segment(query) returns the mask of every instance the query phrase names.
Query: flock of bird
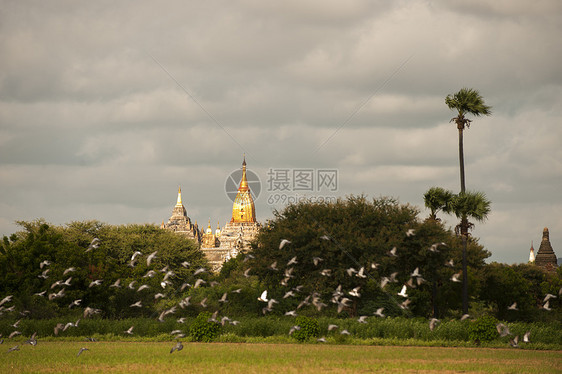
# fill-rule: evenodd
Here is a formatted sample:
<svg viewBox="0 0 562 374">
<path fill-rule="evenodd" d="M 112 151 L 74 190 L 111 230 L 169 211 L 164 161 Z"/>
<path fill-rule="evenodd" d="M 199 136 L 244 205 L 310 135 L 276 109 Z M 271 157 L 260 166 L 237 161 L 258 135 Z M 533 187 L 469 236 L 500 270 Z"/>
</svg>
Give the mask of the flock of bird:
<svg viewBox="0 0 562 374">
<path fill-rule="evenodd" d="M 290 280 L 295 278 L 294 265 L 306 260 L 293 256 L 282 269 L 276 261 L 269 265 L 268 271 L 283 272 L 282 286 L 287 287 L 282 299 L 295 298 L 304 292 L 302 286 L 289 287 Z M 72 286 L 72 274 L 78 269 L 69 266 L 62 274 L 67 279 L 54 281 L 50 286 L 50 292 L 44 290 L 33 294 L 39 297 L 46 297 L 50 300 L 56 300 L 64 297 L 66 288 Z M 357 286 L 345 292 L 340 284 L 333 291 L 330 302 L 336 305 L 338 314 L 350 307 L 353 300 L 361 297 L 361 286 Z M 402 298 L 402 302 L 396 302 L 400 308 L 407 310 L 411 301 L 408 295 L 409 290 L 426 282 L 417 266 L 409 275 L 409 279 L 395 295 Z M 153 294 L 154 301 L 168 296 L 163 292 L 173 287 L 171 280 L 177 275 L 168 265 L 159 270 L 151 268 L 142 278 L 152 278 L 163 274 L 160 284 L 162 291 Z M 160 312 L 157 320 L 163 323 L 167 316 L 175 314 L 191 305 L 207 308 L 209 300 L 205 297 L 197 303 L 192 303 L 191 295 L 183 298 L 175 305 Z M 311 305 L 319 311 L 328 306 L 317 292 L 312 292 L 302 298 L 296 309 L 283 312 L 285 316 L 297 317 L 299 309 Z M 189 288 L 197 288 L 206 285 L 213 287 L 219 283 L 205 280 L 200 276 L 208 272 L 206 268 L 200 267 L 193 271 L 193 283 L 184 282 L 179 288 L 180 293 Z M 345 270 L 348 276 L 363 279 L 370 277 L 369 269 L 375 270 L 380 264 L 372 263 L 357 269 L 351 267 Z M 102 312 L 101 309 L 82 305 L 82 299 L 76 299 L 69 304 L 68 308 L 84 308 L 81 318 L 88 318 Z M 266 289 L 256 299 L 264 305 L 261 311 L 264 315 L 272 311 L 278 301 L 270 297 Z M 139 293 L 152 288 L 147 284 L 142 284 L 137 287 L 137 281 L 132 281 L 125 285 L 121 284 L 120 278 L 107 287 L 112 288 L 126 287 Z M 208 320 L 216 323 L 236 325 L 240 322 L 225 316 L 219 317 L 220 310 L 216 310 Z M 57 323 L 54 327 L 54 334 L 57 335 L 71 328 L 79 327 L 80 319 L 64 323 Z M 7 306 L 13 299 L 13 295 L 9 295 L 0 300 L 0 314 L 15 312 L 15 305 Z M 187 335 L 181 330 L 174 330 L 170 333 L 178 342 L 171 348 L 170 353 L 184 349 L 180 339 Z M 381 289 L 385 290 L 388 284 L 398 282 L 398 271 L 379 279 Z M 49 279 L 51 261 L 45 260 L 38 265 L 42 271 L 38 278 Z M 86 253 L 97 249 L 102 244 L 98 238 L 94 238 L 85 250 Z M 135 251 L 130 258 L 129 266 L 134 267 L 143 255 L 140 251 Z M 11 339 L 22 334 L 18 329 L 21 318 L 11 325 L 15 329 L 7 338 Z M 154 251 L 147 256 L 145 260 L 148 268 L 153 264 L 154 259 L 158 257 L 158 251 Z M 497 329 L 501 337 L 510 335 L 509 329 L 504 324 L 498 324 Z M 544 299 L 543 309 L 550 311 L 549 302 L 557 295 L 547 294 Z M 225 292 L 217 301 L 219 306 L 229 302 L 229 291 Z M 90 281 L 88 288 L 99 287 L 104 284 L 102 278 Z M 332 269 L 318 269 L 321 277 L 332 277 Z M 385 318 L 384 307 L 380 307 L 372 314 L 376 317 Z M 37 333 L 35 333 L 23 344 L 37 345 Z M 428 249 L 436 253 L 446 243 L 435 243 Z M 429 328 L 432 332 L 440 321 L 433 317 L 429 322 Z M 318 256 L 311 259 L 315 267 L 318 267 L 325 261 Z M 292 243 L 289 239 L 282 239 L 279 245 L 280 250 Z M 395 246 L 386 254 L 392 258 L 399 257 Z M 130 308 L 143 308 L 142 299 L 130 304 Z M 362 315 L 357 318 L 357 323 L 368 323 L 368 316 Z M 460 282 L 460 272 L 452 275 L 449 281 Z M 513 347 L 518 347 L 518 335 L 510 340 Z M 134 335 L 134 325 L 122 333 L 129 335 Z M 328 328 L 328 332 L 336 331 L 340 328 L 332 323 Z M 245 253 L 244 263 L 255 257 L 250 253 Z M 301 328 L 296 324 L 290 328 L 288 335 Z M 250 277 L 251 267 L 247 267 L 243 273 L 245 277 Z M 8 349 L 7 353 L 19 350 L 19 344 Z M 529 342 L 530 331 L 523 336 L 523 342 Z M 408 237 L 415 235 L 415 231 L 411 229 L 404 234 Z M 181 324 L 186 321 L 186 317 L 180 317 L 175 320 Z M 334 241 L 331 237 L 325 235 L 319 238 L 328 241 Z M 517 303 L 513 303 L 508 309 L 517 311 Z M 350 335 L 349 331 L 344 329 L 338 332 L 342 335 Z M 83 347 L 78 351 L 77 356 L 90 349 Z M 444 265 L 452 268 L 454 264 L 452 259 Z M 230 294 L 240 293 L 242 289 L 230 290 Z M 180 265 L 185 268 L 191 267 L 187 261 Z M 317 342 L 326 342 L 326 337 L 319 337 Z M 26 316 L 29 311 L 20 311 L 21 316 Z M 468 319 L 470 315 L 464 314 L 460 320 Z M 0 344 L 5 343 L 0 334 Z M 386 292 L 394 299 L 393 294 Z M 96 341 L 93 337 L 88 341 Z M 561 288 L 558 297 L 562 293 Z"/>
</svg>

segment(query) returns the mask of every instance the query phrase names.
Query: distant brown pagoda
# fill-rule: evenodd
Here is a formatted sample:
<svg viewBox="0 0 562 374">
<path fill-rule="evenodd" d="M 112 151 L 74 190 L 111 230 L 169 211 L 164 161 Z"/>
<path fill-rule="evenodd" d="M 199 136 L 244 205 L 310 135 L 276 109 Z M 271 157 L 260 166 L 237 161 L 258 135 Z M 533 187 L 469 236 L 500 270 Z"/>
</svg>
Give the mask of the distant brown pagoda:
<svg viewBox="0 0 562 374">
<path fill-rule="evenodd" d="M 557 267 L 557 258 L 555 254 L 549 239 L 549 230 L 545 227 L 543 231 L 543 235 L 541 243 L 538 251 L 536 254 L 534 263 L 539 266 L 548 271 L 554 271 Z"/>
</svg>

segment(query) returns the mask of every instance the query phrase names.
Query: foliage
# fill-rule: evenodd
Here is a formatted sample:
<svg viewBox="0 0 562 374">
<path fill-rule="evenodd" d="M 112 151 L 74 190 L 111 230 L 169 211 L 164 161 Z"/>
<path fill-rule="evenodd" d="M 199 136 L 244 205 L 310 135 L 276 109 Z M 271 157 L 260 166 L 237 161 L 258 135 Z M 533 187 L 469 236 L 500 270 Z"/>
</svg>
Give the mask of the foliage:
<svg viewBox="0 0 562 374">
<path fill-rule="evenodd" d="M 309 317 L 303 316 L 298 316 L 295 321 L 295 325 L 299 327 L 299 329 L 295 330 L 292 335 L 298 342 L 303 342 L 311 338 L 319 336 L 320 330 L 318 320 Z"/>
<path fill-rule="evenodd" d="M 194 341 L 205 342 L 210 342 L 216 339 L 220 335 L 221 329 L 221 325 L 217 322 L 211 321 L 212 315 L 210 312 L 201 312 L 197 317 L 190 325 L 189 330 L 189 334 Z"/>
<path fill-rule="evenodd" d="M 477 342 L 485 342 L 493 340 L 498 336 L 497 330 L 496 326 L 498 322 L 498 320 L 492 316 L 488 315 L 485 315 L 470 323 L 469 328 L 469 340 Z"/>
<path fill-rule="evenodd" d="M 50 225 L 41 220 L 31 222 L 17 222 L 25 229 L 8 238 L 4 237 L 0 245 L 0 295 L 14 295 L 14 302 L 20 310 L 28 310 L 30 318 L 45 318 L 73 313 L 68 307 L 74 300 L 81 299 L 81 307 L 101 308 L 103 316 L 117 318 L 152 316 L 159 311 L 158 304 L 154 302 L 154 292 L 139 292 L 126 286 L 134 280 L 138 286 L 145 283 L 153 290 L 162 289 L 160 284 L 165 274 L 158 271 L 153 278 L 143 277 L 149 270 L 160 269 L 166 266 L 175 273 L 169 280 L 170 297 L 180 297 L 179 290 L 181 284 L 192 279 L 193 268 L 207 265 L 206 260 L 193 241 L 153 225 L 128 225 L 114 226 L 95 221 L 73 222 L 65 226 Z M 47 295 L 64 289 L 63 296 L 47 300 Z M 87 250 L 93 238 L 99 238 L 99 248 Z M 132 254 L 138 251 L 142 253 L 137 259 L 135 266 L 130 266 Z M 145 259 L 152 252 L 158 253 L 149 267 Z M 55 281 L 69 280 L 70 286 L 53 286 Z M 140 300 L 144 307 L 131 309 L 130 305 Z M 103 286 L 89 286 L 93 280 L 101 280 Z M 122 287 L 108 287 L 119 279 Z M 192 264 L 191 269 L 180 265 L 186 261 Z M 52 264 L 41 268 L 40 264 L 46 260 Z M 62 274 L 69 268 L 75 268 L 70 274 Z M 34 295 L 45 290 L 44 296 Z M 47 269 L 47 276 L 42 277 Z"/>
</svg>

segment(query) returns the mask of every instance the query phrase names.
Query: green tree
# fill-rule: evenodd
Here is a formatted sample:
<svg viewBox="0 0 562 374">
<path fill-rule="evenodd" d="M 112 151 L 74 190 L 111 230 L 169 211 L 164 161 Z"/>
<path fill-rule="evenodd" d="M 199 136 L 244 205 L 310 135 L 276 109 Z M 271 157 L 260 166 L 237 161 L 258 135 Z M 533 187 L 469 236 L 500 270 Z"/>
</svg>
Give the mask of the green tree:
<svg viewBox="0 0 562 374">
<path fill-rule="evenodd" d="M 457 126 L 459 139 L 459 161 L 460 167 L 461 195 L 466 192 L 465 183 L 464 158 L 463 143 L 463 131 L 470 126 L 471 120 L 465 117 L 469 114 L 477 117 L 483 115 L 491 115 L 491 107 L 485 104 L 484 100 L 477 90 L 467 88 L 463 88 L 455 94 L 448 94 L 444 102 L 450 109 L 457 111 L 457 116 L 451 119 Z M 464 313 L 468 313 L 468 288 L 466 270 L 466 256 L 463 255 L 463 309 Z M 467 218 L 463 216 L 461 219 L 461 232 L 468 231 L 467 227 L 468 223 Z M 463 254 L 466 253 L 466 240 L 463 240 Z"/>
<path fill-rule="evenodd" d="M 456 217 L 461 219 L 461 223 L 455 227 L 455 232 L 460 235 L 462 243 L 462 264 L 463 288 L 462 292 L 463 308 L 463 313 L 468 313 L 468 274 L 467 247 L 469 232 L 475 225 L 469 221 L 469 218 L 481 222 L 485 221 L 490 211 L 491 202 L 488 200 L 483 192 L 462 192 L 454 196 L 444 210 L 445 212 L 454 214 Z"/>
<path fill-rule="evenodd" d="M 445 210 L 453 197 L 453 193 L 452 192 L 441 187 L 432 187 L 423 195 L 425 207 L 430 209 L 430 216 L 427 218 L 436 221 L 441 221 L 437 216 L 437 212 Z"/>
</svg>

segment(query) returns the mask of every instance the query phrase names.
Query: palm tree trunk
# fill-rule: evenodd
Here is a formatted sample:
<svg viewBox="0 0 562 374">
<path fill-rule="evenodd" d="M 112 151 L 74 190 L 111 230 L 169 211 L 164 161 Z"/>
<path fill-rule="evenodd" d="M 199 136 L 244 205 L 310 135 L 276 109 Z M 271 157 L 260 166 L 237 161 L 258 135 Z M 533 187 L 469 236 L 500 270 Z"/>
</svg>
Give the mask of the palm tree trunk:
<svg viewBox="0 0 562 374">
<path fill-rule="evenodd" d="M 463 130 L 464 126 L 462 124 L 458 124 L 457 127 L 458 127 L 459 135 L 459 154 L 460 170 L 461 192 L 462 193 L 466 192 L 465 191 L 465 180 L 464 165 L 464 161 L 463 140 Z"/>
<path fill-rule="evenodd" d="M 462 263 L 462 280 L 463 284 L 462 293 L 462 300 L 463 314 L 468 314 L 468 288 L 467 265 L 467 248 L 468 226 L 468 221 L 466 217 L 463 217 L 461 221 L 461 227 L 462 249 L 462 256 L 463 254 Z"/>
<path fill-rule="evenodd" d="M 468 224 L 467 216 L 463 216 L 461 220 L 462 254 L 462 272 L 463 276 L 462 281 L 462 296 L 463 314 L 468 314 L 468 290 L 467 267 L 467 246 Z M 465 193 L 465 183 L 464 162 L 463 139 L 463 135 L 464 123 L 458 123 L 457 126 L 459 133 L 459 155 L 460 171 L 461 193 Z"/>
</svg>

